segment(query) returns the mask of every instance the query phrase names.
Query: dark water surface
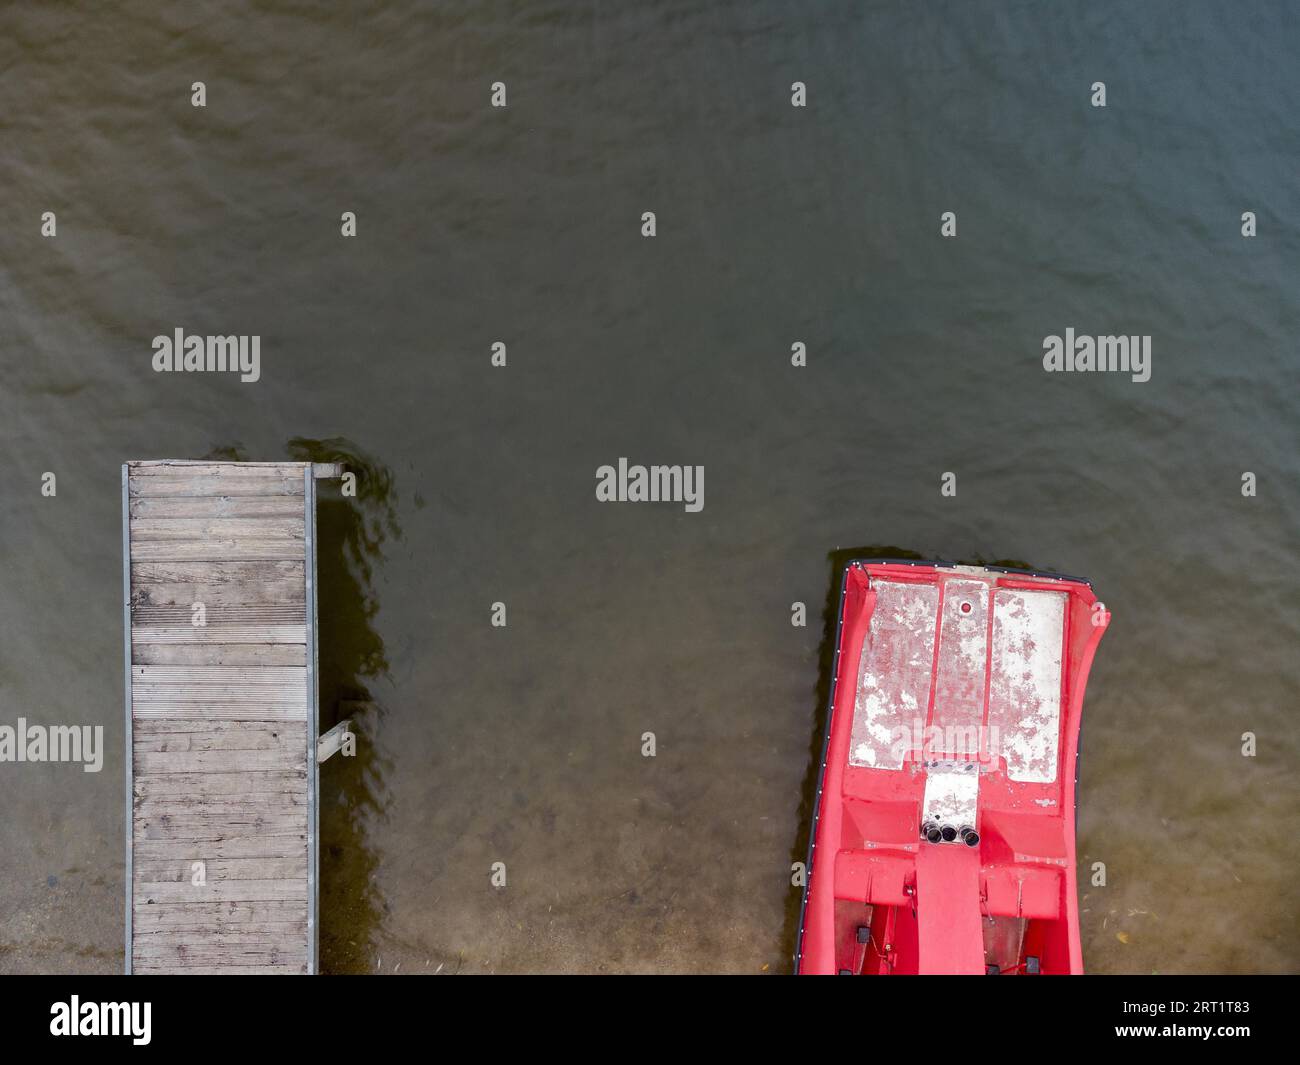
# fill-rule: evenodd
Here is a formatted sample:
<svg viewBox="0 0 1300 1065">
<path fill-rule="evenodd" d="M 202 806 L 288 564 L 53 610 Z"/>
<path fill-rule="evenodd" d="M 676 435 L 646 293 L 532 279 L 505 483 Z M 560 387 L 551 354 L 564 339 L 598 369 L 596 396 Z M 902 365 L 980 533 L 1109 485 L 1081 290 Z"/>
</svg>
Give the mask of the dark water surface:
<svg viewBox="0 0 1300 1065">
<path fill-rule="evenodd" d="M 1079 865 L 1106 862 L 1107 887 L 1081 882 L 1085 963 L 1094 972 L 1280 971 L 1300 968 L 1297 795 L 1300 237 L 1300 15 L 1288 4 L 518 4 L 391 5 L 345 16 L 308 4 L 162 12 L 156 4 L 9 5 L 0 14 L 0 416 L 4 463 L 0 534 L 0 721 L 103 724 L 110 755 L 97 776 L 68 765 L 0 765 L 0 971 L 117 971 L 122 963 L 123 805 L 120 463 L 141 458 L 343 458 L 363 473 L 361 497 L 321 502 L 322 724 L 353 705 L 363 752 L 323 766 L 321 963 L 328 972 L 788 971 L 793 938 L 790 862 L 802 854 L 836 550 L 894 544 L 933 558 L 1014 559 L 1089 577 L 1113 613 L 1085 703 Z M 262 336 L 261 381 L 151 372 L 151 338 L 175 330 Z M 594 471 L 619 459 L 705 466 L 705 509 L 597 503 Z M 1043 373 L 1042 340 L 1065 331 L 1152 335 L 1152 378 Z M 939 237 L 940 213 L 957 212 L 958 238 Z M 492 82 L 507 83 L 508 108 L 487 106 Z M 508 368 L 488 365 L 493 341 L 508 344 Z M 341 212 L 357 212 L 358 237 L 340 237 Z M 808 107 L 789 106 L 794 80 L 808 83 Z M 1089 106 L 1092 82 L 1107 82 L 1108 107 Z M 939 495 L 942 472 L 958 473 L 957 498 Z M 809 604 L 808 627 L 790 626 L 793 601 Z M 642 211 L 657 212 L 658 236 L 641 238 Z M 43 211 L 57 212 L 57 238 L 40 237 Z M 807 343 L 809 366 L 790 367 L 793 342 Z M 507 603 L 508 627 L 488 624 L 495 601 Z M 1257 212 L 1259 236 L 1240 235 L 1245 210 Z M 1258 475 L 1258 496 L 1241 496 L 1242 471 Z M 42 472 L 57 473 L 57 497 L 41 497 Z"/>
</svg>

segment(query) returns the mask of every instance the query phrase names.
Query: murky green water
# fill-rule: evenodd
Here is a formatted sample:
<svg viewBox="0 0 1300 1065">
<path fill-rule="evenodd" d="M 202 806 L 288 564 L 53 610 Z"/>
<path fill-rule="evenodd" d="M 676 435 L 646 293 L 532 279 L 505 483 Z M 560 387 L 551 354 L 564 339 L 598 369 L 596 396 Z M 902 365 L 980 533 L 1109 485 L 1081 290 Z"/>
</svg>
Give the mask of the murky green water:
<svg viewBox="0 0 1300 1065">
<path fill-rule="evenodd" d="M 1081 886 L 1085 961 L 1093 972 L 1282 971 L 1300 968 L 1297 873 L 1297 388 L 1300 24 L 1287 5 L 1089 4 L 1073 12 L 1026 4 L 600 5 L 477 3 L 330 16 L 313 4 L 182 16 L 139 5 L 10 6 L 0 13 L 0 427 L 4 448 L 0 621 L 0 720 L 104 724 L 111 753 L 97 776 L 66 765 L 0 765 L 0 971 L 117 971 L 121 966 L 123 801 L 119 464 L 144 457 L 342 458 L 366 473 L 360 498 L 321 502 L 322 722 L 353 713 L 363 753 L 323 766 L 321 963 L 329 972 L 787 971 L 794 939 L 789 863 L 802 855 L 826 671 L 823 618 L 838 584 L 834 552 L 881 543 L 948 558 L 1016 559 L 1089 577 L 1114 614 L 1085 703 L 1079 860 L 1107 863 L 1107 887 Z M 259 383 L 150 371 L 151 337 L 174 329 L 262 336 Z M 598 504 L 594 471 L 618 459 L 706 466 L 705 509 Z M 1065 331 L 1152 335 L 1153 378 L 1043 373 L 1042 340 Z M 487 107 L 492 82 L 508 84 L 508 108 Z M 810 625 L 790 627 L 791 602 L 809 603 Z M 507 369 L 488 365 L 493 341 L 508 345 Z M 940 496 L 941 472 L 958 473 L 957 498 Z M 341 212 L 357 213 L 358 237 L 340 237 Z M 657 212 L 658 236 L 640 237 L 642 211 Z M 808 107 L 789 106 L 794 80 L 807 82 Z M 1096 80 L 1107 82 L 1108 107 L 1088 106 Z M 957 239 L 938 236 L 947 210 L 958 214 Z M 1245 210 L 1258 213 L 1258 237 L 1239 235 Z M 40 237 L 43 211 L 57 213 L 57 238 Z M 490 886 L 491 863 L 506 862 L 507 888 Z M 507 603 L 507 628 L 489 625 L 492 603 Z M 807 344 L 808 367 L 789 366 L 794 341 Z M 1242 498 L 1242 471 L 1258 475 L 1258 496 Z M 42 472 L 57 473 L 57 497 L 41 497 Z"/>
</svg>

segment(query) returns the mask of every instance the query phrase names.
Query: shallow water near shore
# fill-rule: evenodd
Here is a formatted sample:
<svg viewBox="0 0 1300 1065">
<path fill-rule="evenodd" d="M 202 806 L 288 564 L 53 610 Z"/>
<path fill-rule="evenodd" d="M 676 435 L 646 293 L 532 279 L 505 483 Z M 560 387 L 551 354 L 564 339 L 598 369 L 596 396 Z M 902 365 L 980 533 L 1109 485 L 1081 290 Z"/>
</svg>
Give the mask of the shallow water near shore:
<svg viewBox="0 0 1300 1065">
<path fill-rule="evenodd" d="M 691 5 L 397 4 L 364 19 L 314 9 L 161 15 L 150 5 L 10 8 L 0 14 L 0 186 L 0 428 L 7 462 L 0 519 L 0 722 L 104 725 L 109 751 L 101 774 L 70 765 L 0 765 L 0 972 L 119 972 L 123 960 L 123 817 L 120 463 L 133 458 L 341 460 L 362 474 L 355 500 L 325 488 L 320 511 L 321 726 L 352 715 L 361 753 L 321 767 L 321 967 L 330 973 L 789 972 L 798 905 L 789 867 L 803 858 L 829 679 L 828 639 L 843 562 L 854 550 L 969 561 L 1013 560 L 1088 578 L 1113 614 L 1084 703 L 1079 865 L 1105 862 L 1106 887 L 1080 880 L 1085 965 L 1094 973 L 1300 970 L 1296 861 L 1300 602 L 1300 394 L 1297 390 L 1300 240 L 1300 19 L 1284 5 L 1092 4 L 1075 12 L 1022 5 Z M 596 469 L 621 459 L 705 466 L 704 507 L 597 502 Z M 151 371 L 151 338 L 174 331 L 261 336 L 261 378 Z M 1066 332 L 1152 336 L 1152 376 L 1043 372 L 1043 339 Z M 487 107 L 493 81 L 508 84 L 508 107 Z M 941 212 L 957 212 L 958 237 L 939 237 Z M 808 84 L 808 107 L 789 106 L 793 81 Z M 356 212 L 357 238 L 340 237 L 341 212 Z M 1108 83 L 1107 108 L 1088 105 L 1096 80 Z M 43 211 L 57 213 L 57 238 L 40 237 Z M 1240 236 L 1245 210 L 1257 212 L 1259 236 Z M 656 212 L 657 237 L 641 237 L 642 212 Z M 206 82 L 207 108 L 189 104 L 194 81 Z"/>
</svg>

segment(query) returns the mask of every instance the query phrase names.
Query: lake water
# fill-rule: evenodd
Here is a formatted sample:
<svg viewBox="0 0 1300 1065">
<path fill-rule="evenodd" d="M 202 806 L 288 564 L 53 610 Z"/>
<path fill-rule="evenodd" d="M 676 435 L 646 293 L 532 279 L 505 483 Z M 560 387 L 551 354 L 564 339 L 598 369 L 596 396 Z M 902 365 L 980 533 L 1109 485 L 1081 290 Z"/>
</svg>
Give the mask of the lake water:
<svg viewBox="0 0 1300 1065">
<path fill-rule="evenodd" d="M 392 5 L 363 16 L 301 4 L 186 16 L 143 5 L 12 6 L 0 14 L 0 427 L 5 455 L 0 522 L 0 722 L 103 724 L 109 754 L 99 775 L 68 765 L 0 765 L 0 972 L 119 972 L 122 963 L 123 821 L 120 472 L 123 460 L 152 458 L 341 459 L 364 474 L 355 501 L 328 489 L 320 509 L 322 723 L 353 702 L 363 753 L 323 765 L 321 966 L 328 972 L 789 972 L 798 900 L 789 866 L 804 854 L 839 563 L 853 549 L 1023 563 L 1089 577 L 1113 614 L 1084 704 L 1079 863 L 1105 862 L 1107 886 L 1080 885 L 1085 964 L 1093 972 L 1293 971 L 1300 967 L 1297 786 L 1300 286 L 1300 14 L 1285 4 L 812 4 L 519 4 Z M 151 338 L 175 330 L 261 336 L 261 380 L 151 371 Z M 705 466 L 705 508 L 597 503 L 596 468 L 620 459 Z M 1152 378 L 1043 372 L 1043 337 L 1064 332 L 1152 336 Z M 956 212 L 957 237 L 940 237 L 942 212 Z M 356 212 L 356 239 L 340 236 L 343 211 Z M 791 107 L 792 82 L 807 84 L 807 107 Z M 793 602 L 808 604 L 809 625 L 791 626 Z M 1258 236 L 1242 237 L 1242 212 L 1256 212 Z M 488 106 L 498 80 L 509 106 Z"/>
</svg>

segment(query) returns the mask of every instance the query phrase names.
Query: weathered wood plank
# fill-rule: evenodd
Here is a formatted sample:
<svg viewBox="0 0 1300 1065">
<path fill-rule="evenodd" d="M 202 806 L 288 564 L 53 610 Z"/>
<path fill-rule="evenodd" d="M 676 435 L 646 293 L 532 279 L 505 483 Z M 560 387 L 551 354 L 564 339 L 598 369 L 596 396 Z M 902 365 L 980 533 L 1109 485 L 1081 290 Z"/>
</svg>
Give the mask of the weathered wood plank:
<svg viewBox="0 0 1300 1065">
<path fill-rule="evenodd" d="M 239 752 L 238 758 L 233 756 L 233 752 L 211 751 L 178 751 L 159 753 L 137 750 L 134 759 L 135 773 L 167 773 L 229 772 L 236 768 L 242 771 L 259 770 L 305 770 L 307 766 L 305 752 L 301 748 Z"/>
<path fill-rule="evenodd" d="M 202 602 L 209 618 L 233 621 L 240 614 L 250 611 L 259 612 L 265 607 L 295 612 L 298 619 L 302 619 L 305 609 L 305 582 L 300 578 L 290 580 L 216 584 L 185 583 L 151 584 L 137 586 L 132 595 L 131 607 L 133 620 L 144 623 L 151 610 L 167 618 L 169 624 L 193 624 L 193 604 Z"/>
<path fill-rule="evenodd" d="M 156 584 L 221 584 L 253 585 L 279 581 L 305 583 L 305 562 L 300 558 L 295 561 L 265 561 L 143 562 L 133 559 L 131 567 L 131 580 L 133 592 Z"/>
<path fill-rule="evenodd" d="M 304 667 L 204 666 L 189 665 L 169 666 L 138 665 L 132 667 L 133 684 L 162 683 L 185 683 L 197 685 L 211 684 L 221 686 L 240 684 L 278 686 L 287 686 L 305 682 L 307 674 Z"/>
<path fill-rule="evenodd" d="M 171 828 L 186 823 L 204 828 L 228 826 L 233 832 L 241 825 L 282 825 L 294 829 L 302 825 L 307 805 L 305 793 L 282 793 L 257 796 L 211 796 L 184 798 L 173 796 L 134 799 L 134 814 L 137 820 Z"/>
<path fill-rule="evenodd" d="M 226 795 L 185 797 L 170 795 L 134 798 L 134 812 L 136 819 L 173 827 L 183 822 L 205 827 L 227 825 L 235 832 L 238 825 L 280 823 L 295 827 L 304 816 L 307 805 L 305 791 L 283 792 L 253 796 L 243 795 Z"/>
<path fill-rule="evenodd" d="M 132 478 L 143 477 L 190 476 L 200 478 L 226 478 L 253 479 L 286 475 L 290 473 L 302 477 L 308 464 L 289 461 L 241 461 L 164 459 L 135 461 L 127 463 Z"/>
<path fill-rule="evenodd" d="M 306 804 L 304 795 L 292 796 L 281 794 L 253 798 L 229 796 L 188 800 L 180 802 L 167 801 L 173 798 L 135 800 L 134 813 L 137 823 L 150 824 L 172 832 L 155 838 L 185 838 L 183 832 L 187 825 L 203 835 L 194 838 L 210 838 L 209 829 L 228 829 L 230 834 L 238 834 L 246 828 L 271 831 L 294 832 L 301 830 L 305 822 Z"/>
<path fill-rule="evenodd" d="M 185 963 L 187 969 L 207 965 L 292 965 L 305 963 L 306 952 L 300 936 L 286 933 L 256 935 L 248 932 L 216 933 L 210 936 L 182 934 L 161 931 L 143 938 L 136 946 L 135 956 L 143 962 L 168 963 Z"/>
<path fill-rule="evenodd" d="M 220 561 L 243 560 L 289 560 L 302 557 L 304 547 L 301 541 L 286 539 L 235 540 L 227 539 L 205 540 L 169 540 L 133 541 L 131 546 L 132 558 L 141 561 Z"/>
<path fill-rule="evenodd" d="M 267 835 L 295 835 L 304 831 L 307 824 L 307 804 L 286 805 L 284 796 L 265 799 L 265 809 L 252 809 L 250 805 L 232 801 L 206 801 L 176 809 L 172 806 L 160 806 L 147 799 L 144 809 L 135 808 L 135 826 L 152 827 L 157 833 L 145 839 L 170 840 L 187 840 L 200 850 L 204 841 L 212 842 L 242 832 L 263 832 Z"/>
<path fill-rule="evenodd" d="M 272 495 L 303 497 L 304 493 L 304 483 L 301 476 L 216 481 L 206 478 L 177 477 L 131 478 L 128 487 L 129 496 L 133 498 L 148 497 L 189 497 L 219 495 L 231 496 Z"/>
<path fill-rule="evenodd" d="M 172 631 L 196 628 L 232 629 L 242 624 L 259 626 L 301 624 L 304 611 L 304 602 L 260 605 L 221 604 L 221 596 L 207 598 L 203 594 L 200 586 L 191 586 L 198 594 L 190 603 L 170 605 L 152 605 L 142 595 L 140 603 L 131 607 L 133 629 L 145 630 L 154 628 Z M 195 603 L 201 603 L 204 608 L 199 616 L 206 624 L 197 626 L 193 624 Z"/>
<path fill-rule="evenodd" d="M 266 517 L 303 517 L 303 502 L 290 496 L 251 496 L 205 495 L 203 496 L 169 497 L 142 496 L 129 500 L 129 515 L 132 520 L 150 518 L 243 518 Z"/>
<path fill-rule="evenodd" d="M 188 710 L 205 709 L 213 720 L 223 719 L 222 710 L 227 709 L 234 711 L 263 710 L 275 712 L 300 710 L 305 697 L 303 689 L 278 691 L 264 688 L 230 692 L 210 688 L 188 689 L 178 686 L 152 688 L 136 693 L 132 701 L 137 710 L 150 711 L 154 717 L 163 716 L 160 709 L 166 705 L 176 706 L 183 716 L 190 716 Z M 256 721 L 240 714 L 228 720 Z"/>
<path fill-rule="evenodd" d="M 242 929 L 225 929 L 195 934 L 183 934 L 167 929 L 160 929 L 141 937 L 137 952 L 143 957 L 179 948 L 190 954 L 221 949 L 242 953 L 251 950 L 274 952 L 282 964 L 304 954 L 303 948 L 295 942 L 295 926 L 290 926 L 282 930 L 271 932 Z"/>
<path fill-rule="evenodd" d="M 304 495 L 304 467 L 297 465 L 272 465 L 262 466 L 222 463 L 207 464 L 135 466 L 129 471 L 128 492 L 130 497 L 157 496 Z"/>
<path fill-rule="evenodd" d="M 137 879 L 134 885 L 137 900 L 142 904 L 171 903 L 203 901 L 210 902 L 295 901 L 303 899 L 303 881 L 281 879 L 257 880 L 210 881 L 203 887 L 193 886 L 187 878 L 184 882 L 144 882 Z"/>
<path fill-rule="evenodd" d="M 192 858 L 136 862 L 134 870 L 135 880 L 145 883 L 191 882 L 195 874 L 194 863 L 201 862 L 207 883 L 249 880 L 282 880 L 305 879 L 309 870 L 306 853 L 287 857 L 228 859 L 209 859 L 197 849 Z M 196 897 L 201 900 L 203 888 L 195 886 Z"/>
<path fill-rule="evenodd" d="M 246 973 L 255 968 L 260 970 L 282 968 L 288 972 L 306 972 L 305 950 L 286 939 L 276 944 L 233 946 L 200 943 L 191 948 L 181 939 L 168 944 L 150 940 L 135 953 L 139 972 L 183 971 L 187 973 Z"/>
<path fill-rule="evenodd" d="M 269 541 L 282 539 L 302 541 L 304 537 L 305 521 L 303 515 L 295 517 L 211 518 L 147 518 L 131 519 L 130 534 L 133 554 L 137 545 L 153 541 L 228 541 L 237 539 L 259 541 Z"/>
<path fill-rule="evenodd" d="M 299 706 L 287 709 L 268 708 L 264 705 L 252 705 L 245 707 L 226 705 L 210 706 L 163 703 L 134 707 L 133 720 L 138 721 L 153 718 L 164 718 L 204 720 L 216 716 L 231 720 L 306 723 L 309 715 Z"/>
<path fill-rule="evenodd" d="M 206 858 L 268 857 L 289 856 L 306 852 L 306 830 L 298 833 L 286 833 L 282 835 L 233 834 L 217 839 L 143 839 L 137 836 L 134 845 L 135 860 L 188 858 L 199 848 Z"/>
<path fill-rule="evenodd" d="M 142 975 L 168 972 L 217 975 L 256 972 L 268 975 L 282 970 L 286 973 L 304 973 L 307 962 L 305 953 L 300 947 L 296 951 L 292 940 L 281 938 L 273 944 L 264 944 L 261 949 L 253 945 L 240 945 L 200 939 L 191 946 L 186 936 L 156 937 L 150 938 L 135 956 L 137 969 Z"/>
<path fill-rule="evenodd" d="M 201 708 L 209 711 L 214 719 L 219 719 L 221 708 L 236 709 L 289 710 L 301 709 L 307 695 L 304 684 L 293 688 L 282 688 L 253 687 L 245 689 L 223 689 L 211 686 L 190 687 L 172 684 L 168 685 L 139 685 L 133 696 L 133 704 L 139 709 L 158 711 L 162 705 L 173 705 L 182 710 Z"/>
<path fill-rule="evenodd" d="M 302 826 L 306 808 L 305 795 L 281 793 L 254 797 L 242 796 L 220 796 L 175 800 L 171 796 L 155 799 L 135 799 L 134 812 L 138 823 L 154 824 L 160 828 L 175 830 L 175 834 L 155 838 L 182 838 L 181 831 L 187 824 L 204 833 L 205 839 L 210 828 L 229 828 L 229 835 L 239 835 L 245 826 L 266 830 L 298 831 Z"/>
<path fill-rule="evenodd" d="M 182 682 L 138 683 L 132 700 L 138 705 L 169 702 L 184 706 L 189 705 L 214 707 L 226 703 L 239 706 L 282 705 L 286 708 L 299 708 L 308 695 L 305 684 L 278 686 L 252 685 L 236 688 L 213 684 L 187 685 Z M 214 720 L 220 720 L 220 714 L 214 714 Z"/>
<path fill-rule="evenodd" d="M 289 605 L 215 606 L 204 603 L 201 598 L 194 601 L 203 608 L 197 613 L 194 605 L 169 606 L 133 605 L 131 609 L 132 624 L 139 628 L 184 630 L 194 628 L 211 628 L 219 630 L 240 625 L 257 625 L 262 626 L 296 624 L 302 618 L 304 610 L 303 604 Z M 205 624 L 199 625 L 192 624 L 196 616 Z"/>
<path fill-rule="evenodd" d="M 305 815 L 263 817 L 228 823 L 196 816 L 181 817 L 177 815 L 165 821 L 136 818 L 135 824 L 136 840 L 184 842 L 194 845 L 220 842 L 230 835 L 267 837 L 284 836 L 305 839 L 306 823 Z M 300 884 L 299 895 L 304 890 Z"/>
<path fill-rule="evenodd" d="M 285 728 L 221 718 L 212 718 L 201 722 L 170 722 L 166 719 L 143 723 L 136 734 L 146 740 L 153 736 L 173 736 L 184 735 L 191 736 L 197 744 L 204 739 L 204 733 L 237 737 L 243 736 L 254 743 L 262 732 L 285 732 Z M 302 725 L 289 729 L 290 735 L 298 736 L 303 735 Z M 299 685 L 298 693 L 303 695 L 303 685 Z"/>
<path fill-rule="evenodd" d="M 283 702 L 278 704 L 268 701 L 251 701 L 245 704 L 217 701 L 188 703 L 160 700 L 153 702 L 136 703 L 133 710 L 133 720 L 142 721 L 167 719 L 205 721 L 218 718 L 233 722 L 273 724 L 284 726 L 301 726 L 307 724 L 300 703 Z"/>
<path fill-rule="evenodd" d="M 144 643 L 132 641 L 132 665 L 165 665 L 178 666 L 188 664 L 207 666 L 301 666 L 306 664 L 306 644 L 269 645 L 265 644 L 210 644 Z"/>
<path fill-rule="evenodd" d="M 225 706 L 214 707 L 194 706 L 181 706 L 173 704 L 161 704 L 154 706 L 137 707 L 133 714 L 133 721 L 138 722 L 153 719 L 189 719 L 197 721 L 210 720 L 215 713 L 228 720 L 288 724 L 306 724 L 307 718 L 300 708 L 286 709 L 268 709 L 261 707 L 242 708 Z"/>
<path fill-rule="evenodd" d="M 138 680 L 134 682 L 134 700 L 141 701 L 174 699 L 183 702 L 200 702 L 208 700 L 237 699 L 247 700 L 264 699 L 276 700 L 297 699 L 299 704 L 310 696 L 305 679 L 260 683 L 242 683 L 220 680 L 187 682 L 180 678 L 164 680 Z"/>
<path fill-rule="evenodd" d="M 133 699 L 138 702 L 169 701 L 204 703 L 211 701 L 231 700 L 242 702 L 295 700 L 298 706 L 309 694 L 303 681 L 271 684 L 192 683 L 176 680 L 172 681 L 136 681 Z"/>
<path fill-rule="evenodd" d="M 179 801 L 192 798 L 198 800 L 228 796 L 243 796 L 251 799 L 274 796 L 289 790 L 306 794 L 306 772 L 284 771 L 278 771 L 178 774 L 157 774 L 133 780 L 133 795 L 140 800 L 158 801 L 166 798 Z M 149 723 L 147 718 L 136 725 Z"/>
<path fill-rule="evenodd" d="M 131 715 L 135 718 L 202 718 L 246 722 L 261 720 L 305 720 L 308 716 L 308 701 L 311 697 L 305 668 L 280 668 L 271 675 L 266 675 L 263 668 L 252 666 L 245 671 L 229 667 L 193 667 L 203 671 L 188 677 L 184 667 L 133 667 L 131 683 Z M 139 675 L 142 668 L 168 668 L 168 674 Z"/>
<path fill-rule="evenodd" d="M 232 835 L 238 834 L 239 825 L 282 823 L 294 828 L 307 805 L 305 793 L 280 791 L 256 795 L 227 795 L 138 797 L 133 801 L 136 818 L 171 827 L 187 822 L 204 828 L 225 823 L 230 826 Z"/>
<path fill-rule="evenodd" d="M 195 930 L 199 931 L 228 929 L 235 931 L 256 926 L 282 930 L 305 926 L 307 911 L 306 901 L 263 901 L 248 902 L 199 902 L 180 904 L 137 905 L 133 909 L 138 930 L 145 933 L 166 930 Z"/>
<path fill-rule="evenodd" d="M 173 643 L 196 644 L 304 644 L 306 639 L 306 624 L 256 624 L 244 625 L 215 623 L 202 626 L 185 625 L 172 627 L 132 626 L 132 643 L 150 644 Z"/>
</svg>

